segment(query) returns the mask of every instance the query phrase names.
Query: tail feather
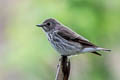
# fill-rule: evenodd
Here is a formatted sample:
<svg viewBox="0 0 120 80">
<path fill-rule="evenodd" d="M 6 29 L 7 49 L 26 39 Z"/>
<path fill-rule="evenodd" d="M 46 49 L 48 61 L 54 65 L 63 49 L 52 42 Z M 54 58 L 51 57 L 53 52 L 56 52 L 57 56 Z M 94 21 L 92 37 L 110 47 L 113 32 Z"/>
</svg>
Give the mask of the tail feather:
<svg viewBox="0 0 120 80">
<path fill-rule="evenodd" d="M 106 51 L 110 52 L 112 50 L 103 48 L 97 48 L 97 50 L 102 51 Z"/>
<path fill-rule="evenodd" d="M 97 51 L 109 51 L 110 52 L 112 50 L 108 49 L 102 48 L 97 48 Z M 103 55 L 99 53 L 95 51 L 94 52 L 90 52 L 99 56 L 101 56 Z"/>
<path fill-rule="evenodd" d="M 101 56 L 103 55 L 97 52 L 90 52 L 99 56 Z"/>
</svg>

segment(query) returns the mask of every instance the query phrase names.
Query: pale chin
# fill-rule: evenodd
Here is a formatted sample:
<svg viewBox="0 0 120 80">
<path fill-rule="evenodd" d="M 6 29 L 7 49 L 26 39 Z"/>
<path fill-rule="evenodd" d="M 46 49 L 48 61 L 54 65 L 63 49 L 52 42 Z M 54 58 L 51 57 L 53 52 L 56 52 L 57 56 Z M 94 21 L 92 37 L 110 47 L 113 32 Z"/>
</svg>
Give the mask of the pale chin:
<svg viewBox="0 0 120 80">
<path fill-rule="evenodd" d="M 48 28 L 47 28 L 44 26 L 43 28 L 45 32 L 48 32 Z"/>
</svg>

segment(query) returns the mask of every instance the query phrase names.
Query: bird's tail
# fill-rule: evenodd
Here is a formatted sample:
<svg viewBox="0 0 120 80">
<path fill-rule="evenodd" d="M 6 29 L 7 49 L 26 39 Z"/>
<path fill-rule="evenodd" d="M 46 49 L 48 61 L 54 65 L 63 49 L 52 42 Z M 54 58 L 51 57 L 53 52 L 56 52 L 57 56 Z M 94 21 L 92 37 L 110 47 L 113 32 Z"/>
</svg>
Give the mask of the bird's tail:
<svg viewBox="0 0 120 80">
<path fill-rule="evenodd" d="M 103 55 L 97 52 L 98 51 L 106 51 L 110 52 L 112 50 L 103 48 L 98 47 L 97 49 L 96 47 L 96 51 L 90 53 L 93 53 L 97 55 L 101 56 Z"/>
<path fill-rule="evenodd" d="M 99 48 L 95 48 L 99 51 L 106 51 L 110 52 L 112 50 L 104 48 L 103 48 L 97 47 Z"/>
</svg>

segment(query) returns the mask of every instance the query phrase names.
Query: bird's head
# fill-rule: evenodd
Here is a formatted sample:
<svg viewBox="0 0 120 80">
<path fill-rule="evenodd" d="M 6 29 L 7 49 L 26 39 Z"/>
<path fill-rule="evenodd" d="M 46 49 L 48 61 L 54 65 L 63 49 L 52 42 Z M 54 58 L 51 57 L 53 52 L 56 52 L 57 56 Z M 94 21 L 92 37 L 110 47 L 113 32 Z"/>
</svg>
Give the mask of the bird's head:
<svg viewBox="0 0 120 80">
<path fill-rule="evenodd" d="M 45 32 L 47 32 L 51 31 L 57 27 L 57 25 L 60 25 L 60 23 L 54 19 L 52 18 L 48 18 L 50 19 L 47 19 L 41 24 L 36 25 L 36 26 L 41 27 L 42 27 Z"/>
</svg>

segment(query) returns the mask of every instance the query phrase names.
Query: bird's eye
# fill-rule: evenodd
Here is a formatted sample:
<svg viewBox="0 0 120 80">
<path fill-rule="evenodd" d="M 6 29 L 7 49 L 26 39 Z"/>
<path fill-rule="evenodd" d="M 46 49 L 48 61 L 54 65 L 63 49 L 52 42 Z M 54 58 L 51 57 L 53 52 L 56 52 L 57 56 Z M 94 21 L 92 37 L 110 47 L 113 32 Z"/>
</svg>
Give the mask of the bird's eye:
<svg viewBox="0 0 120 80">
<path fill-rule="evenodd" d="M 47 23 L 48 26 L 50 26 L 50 23 Z"/>
</svg>

